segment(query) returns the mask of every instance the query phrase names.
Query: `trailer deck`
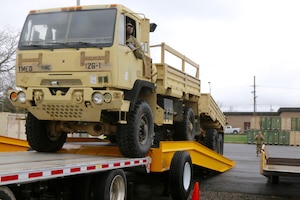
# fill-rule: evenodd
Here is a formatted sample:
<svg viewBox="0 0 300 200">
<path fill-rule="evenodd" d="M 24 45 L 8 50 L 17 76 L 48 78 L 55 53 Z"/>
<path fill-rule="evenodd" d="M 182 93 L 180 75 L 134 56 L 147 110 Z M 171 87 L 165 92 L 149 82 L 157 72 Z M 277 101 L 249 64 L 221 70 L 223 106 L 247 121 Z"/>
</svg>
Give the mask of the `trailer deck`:
<svg viewBox="0 0 300 200">
<path fill-rule="evenodd" d="M 23 183 L 54 178 L 79 174 L 97 172 L 114 169 L 138 166 L 145 166 L 146 170 L 151 161 L 150 157 L 140 158 L 130 158 L 106 156 L 86 155 L 82 155 L 66 153 L 44 153 L 29 151 L 27 152 L 16 152 L 0 153 L 0 185 L 3 185 L 19 183 Z"/>
<path fill-rule="evenodd" d="M 260 167 L 260 173 L 270 179 L 272 183 L 278 183 L 279 181 L 279 177 L 282 176 L 300 176 L 300 159 L 296 158 L 289 158 L 275 157 L 271 157 L 268 150 L 266 145 L 263 145 L 261 152 Z"/>
</svg>

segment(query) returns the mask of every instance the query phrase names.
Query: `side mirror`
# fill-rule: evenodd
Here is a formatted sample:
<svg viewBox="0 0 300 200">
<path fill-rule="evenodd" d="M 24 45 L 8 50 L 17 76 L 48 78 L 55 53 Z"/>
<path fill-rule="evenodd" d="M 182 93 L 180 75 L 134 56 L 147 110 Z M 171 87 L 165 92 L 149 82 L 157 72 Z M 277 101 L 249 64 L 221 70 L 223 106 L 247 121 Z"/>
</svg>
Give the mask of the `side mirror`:
<svg viewBox="0 0 300 200">
<path fill-rule="evenodd" d="M 150 32 L 154 32 L 157 26 L 158 25 L 154 23 L 150 23 Z"/>
</svg>

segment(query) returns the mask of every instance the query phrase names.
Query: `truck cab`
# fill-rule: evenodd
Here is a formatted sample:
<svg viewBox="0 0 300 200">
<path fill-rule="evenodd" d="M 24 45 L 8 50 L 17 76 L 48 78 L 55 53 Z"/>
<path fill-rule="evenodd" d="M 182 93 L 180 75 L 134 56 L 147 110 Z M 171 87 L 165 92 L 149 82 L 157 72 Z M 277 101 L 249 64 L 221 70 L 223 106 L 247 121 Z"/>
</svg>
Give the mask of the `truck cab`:
<svg viewBox="0 0 300 200">
<path fill-rule="evenodd" d="M 47 136 L 40 138 L 41 133 L 34 133 L 29 135 L 29 144 L 39 151 L 57 151 L 65 141 L 66 133 L 84 131 L 93 136 L 97 136 L 117 132 L 117 125 L 127 124 L 126 114 L 130 109 L 134 109 L 143 88 L 148 87 L 151 92 L 155 86 L 151 81 L 151 67 L 150 59 L 149 32 L 155 30 L 155 24 L 150 25 L 149 20 L 136 14 L 122 5 L 111 4 L 111 5 L 82 6 L 31 11 L 25 21 L 18 46 L 16 64 L 16 86 L 23 89 L 8 92 L 13 106 L 26 108 L 29 112 L 27 119 L 29 124 L 36 124 L 27 128 L 26 132 L 47 132 Z M 126 24 L 129 20 L 134 27 L 133 36 L 139 40 L 144 54 L 144 59 L 139 59 L 134 56 L 134 51 L 126 45 Z M 156 104 L 151 103 L 153 110 Z M 146 144 L 149 149 L 151 144 Z M 130 95 L 135 92 L 138 95 Z M 54 145 L 55 141 L 61 141 Z"/>
</svg>

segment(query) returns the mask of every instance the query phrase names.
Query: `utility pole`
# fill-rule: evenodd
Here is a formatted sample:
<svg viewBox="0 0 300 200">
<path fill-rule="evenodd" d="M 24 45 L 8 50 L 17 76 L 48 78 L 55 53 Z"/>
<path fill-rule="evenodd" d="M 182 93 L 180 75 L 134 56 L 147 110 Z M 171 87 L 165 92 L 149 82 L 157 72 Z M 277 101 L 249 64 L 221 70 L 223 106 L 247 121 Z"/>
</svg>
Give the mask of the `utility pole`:
<svg viewBox="0 0 300 200">
<path fill-rule="evenodd" d="M 81 5 L 80 4 L 80 0 L 77 0 L 77 6 Z"/>
<path fill-rule="evenodd" d="M 254 75 L 254 83 L 253 87 L 254 89 L 252 93 L 253 93 L 253 107 L 254 105 L 253 110 L 253 116 L 256 116 L 256 110 L 257 112 L 256 107 L 256 97 L 257 99 L 256 92 L 256 80 Z"/>
</svg>

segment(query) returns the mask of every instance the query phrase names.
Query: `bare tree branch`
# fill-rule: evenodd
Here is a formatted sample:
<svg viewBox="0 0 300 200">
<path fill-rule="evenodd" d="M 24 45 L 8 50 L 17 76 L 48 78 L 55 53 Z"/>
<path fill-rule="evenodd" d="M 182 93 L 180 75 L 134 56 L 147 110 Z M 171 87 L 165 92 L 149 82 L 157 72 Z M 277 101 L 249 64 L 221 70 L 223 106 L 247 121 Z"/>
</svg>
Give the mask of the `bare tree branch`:
<svg viewBox="0 0 300 200">
<path fill-rule="evenodd" d="M 9 27 L 8 27 L 0 31 L 0 73 L 4 72 L 8 72 L 14 69 L 14 65 L 16 52 L 19 36 L 19 32 Z"/>
<path fill-rule="evenodd" d="M 3 111 L 8 110 L 12 110 L 10 103 L 7 98 L 6 96 L 7 90 L 14 88 L 15 88 L 15 77 L 14 72 L 17 46 L 19 37 L 19 31 L 17 31 L 10 27 L 6 27 L 5 29 L 1 30 L 0 31 L 0 80 L 1 78 L 0 87 L 0 102 L 2 110 Z"/>
</svg>

